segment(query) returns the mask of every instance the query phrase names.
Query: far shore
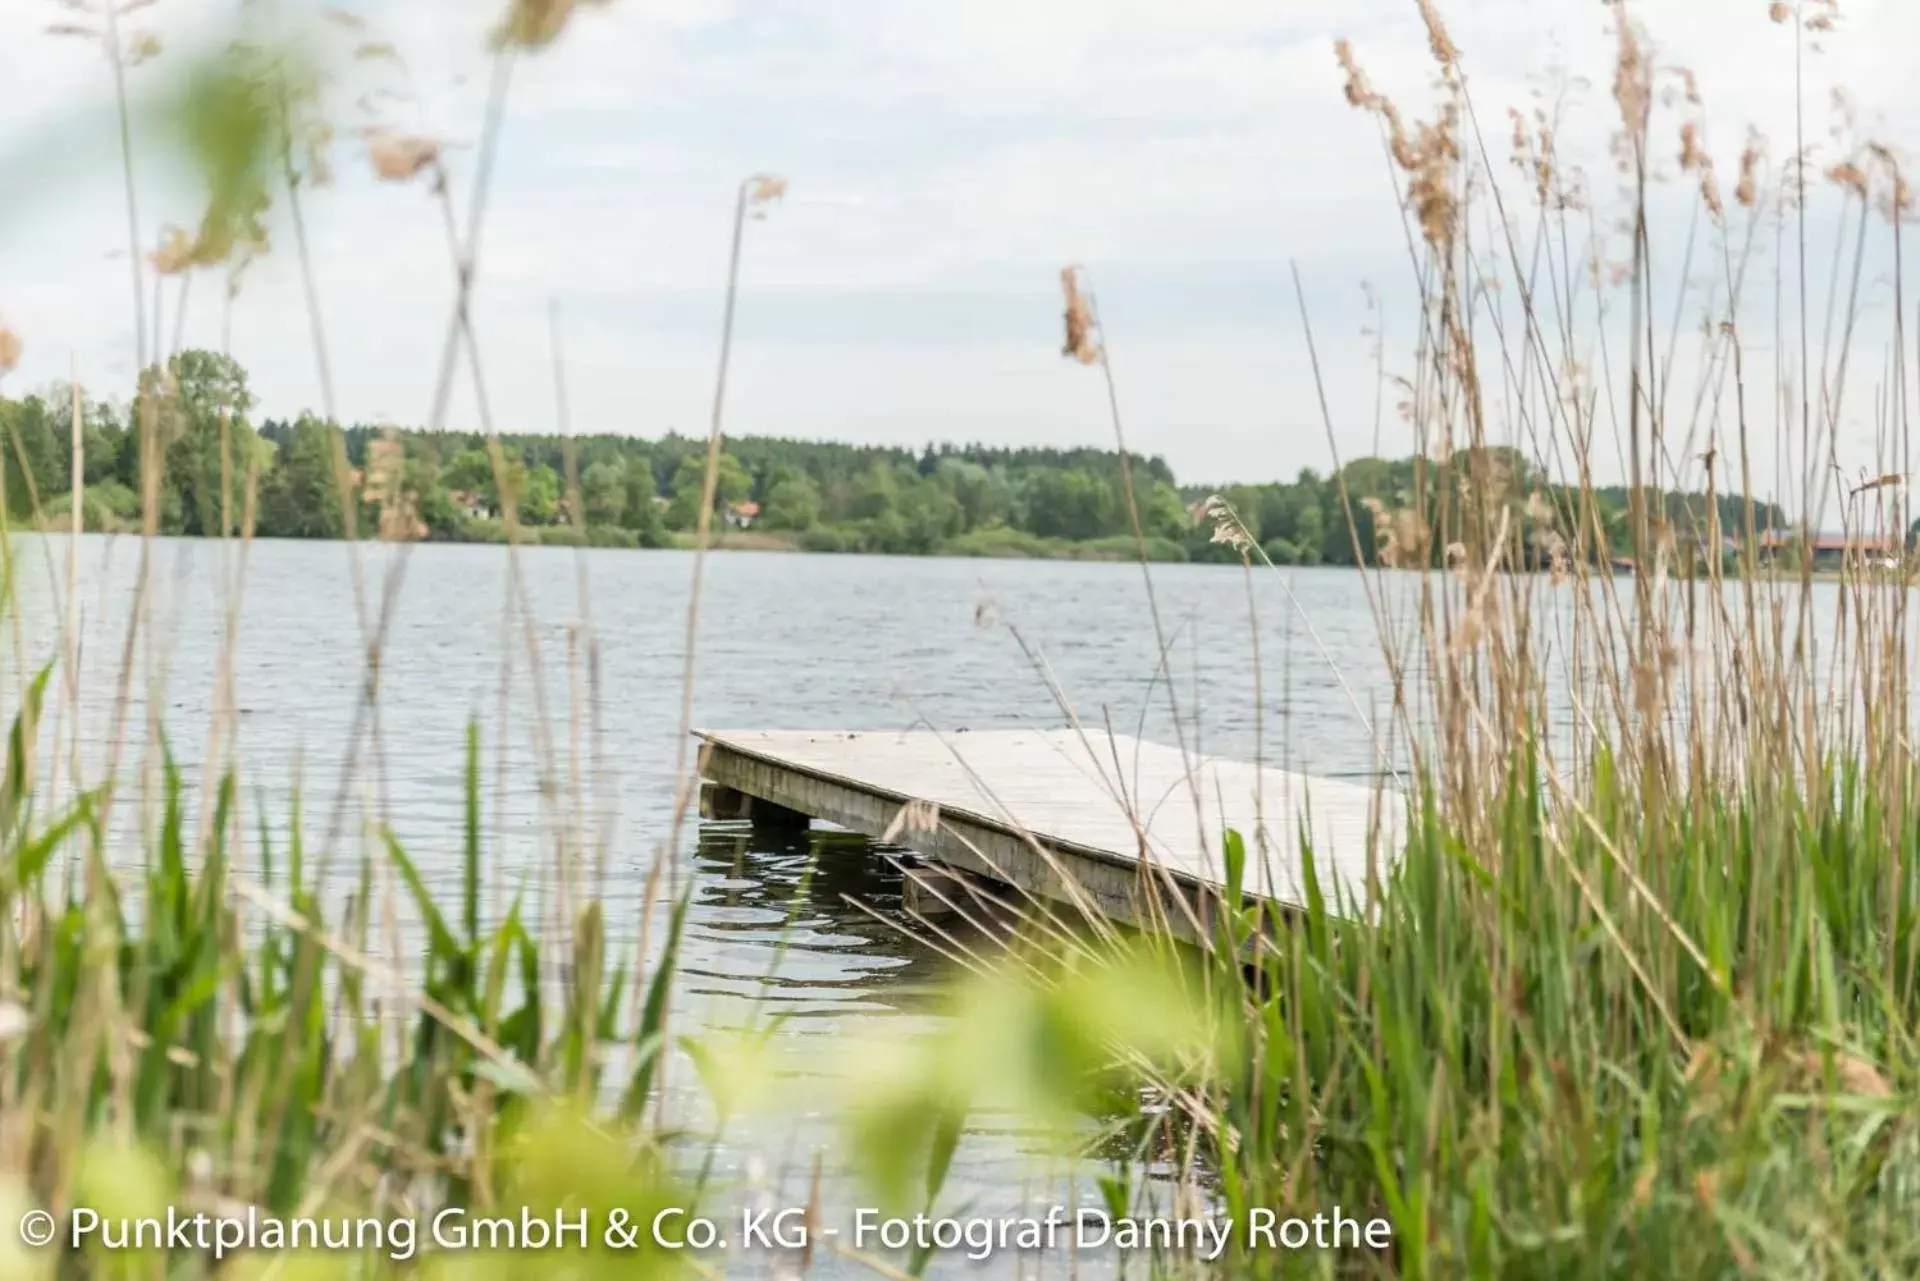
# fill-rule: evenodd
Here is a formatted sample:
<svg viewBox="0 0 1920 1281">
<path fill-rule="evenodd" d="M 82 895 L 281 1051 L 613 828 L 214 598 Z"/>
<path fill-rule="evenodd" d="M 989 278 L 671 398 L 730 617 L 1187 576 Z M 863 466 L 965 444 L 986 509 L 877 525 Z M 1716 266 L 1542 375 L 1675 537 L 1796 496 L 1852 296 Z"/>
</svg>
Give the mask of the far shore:
<svg viewBox="0 0 1920 1281">
<path fill-rule="evenodd" d="M 1125 536 L 1085 542 L 1027 537 L 982 539 L 971 536 L 950 540 L 924 553 L 875 552 L 852 547 L 809 546 L 799 537 L 784 531 L 728 529 L 713 531 L 707 547 L 714 551 L 936 559 L 1065 561 L 1114 564 L 1139 563 L 1139 543 Z M 697 535 L 690 531 L 671 531 L 665 546 L 644 546 L 595 536 L 605 532 L 591 527 L 584 541 L 572 527 L 523 528 L 518 547 L 586 547 L 597 550 L 690 551 L 697 547 Z M 1806 576 L 1798 568 L 1763 566 L 1754 581 L 1795 584 L 1805 578 L 1824 583 L 1854 582 L 1888 583 L 1902 577 L 1914 586 L 1917 573 L 1874 570 L 1862 575 L 1850 570 L 1819 569 Z M 1237 568 L 1242 564 L 1238 557 L 1193 559 L 1181 545 L 1160 537 L 1147 540 L 1147 561 L 1157 564 L 1204 564 Z M 1323 563 L 1272 565 L 1276 571 L 1369 569 L 1419 574 L 1417 567 Z M 13 524 L 10 533 L 64 535 L 70 531 L 60 523 L 49 521 L 37 526 Z M 505 538 L 420 540 L 443 546 L 505 546 Z M 140 537 L 138 529 L 87 529 L 89 535 Z M 1606 578 L 1632 579 L 1627 571 L 1610 572 L 1595 568 L 1585 576 L 1590 580 Z M 323 543 L 347 540 L 273 538 L 261 536 L 254 541 Z M 1548 577 L 1549 570 L 1507 570 L 1503 573 Z M 1741 576 L 1736 567 L 1723 573 L 1725 581 L 1739 581 Z M 1687 575 L 1676 573 L 1669 576 L 1676 582 L 1690 581 Z M 168 534 L 161 537 L 198 539 L 198 535 Z M 1256 556 L 1256 567 L 1267 568 Z M 1425 572 L 1441 573 L 1440 566 Z"/>
</svg>

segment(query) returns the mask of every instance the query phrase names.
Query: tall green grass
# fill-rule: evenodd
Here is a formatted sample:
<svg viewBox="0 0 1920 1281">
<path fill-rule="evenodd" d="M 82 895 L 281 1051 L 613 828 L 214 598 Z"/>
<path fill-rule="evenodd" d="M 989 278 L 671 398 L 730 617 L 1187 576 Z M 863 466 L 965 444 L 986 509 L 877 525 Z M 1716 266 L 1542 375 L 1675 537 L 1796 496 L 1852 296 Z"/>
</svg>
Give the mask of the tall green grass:
<svg viewBox="0 0 1920 1281">
<path fill-rule="evenodd" d="M 324 827 L 310 828 L 296 796 L 287 813 L 253 813 L 242 781 L 233 670 L 261 461 L 231 438 L 225 404 L 200 477 L 218 493 L 225 622 L 200 783 L 183 780 L 148 688 L 146 724 L 129 726 L 152 629 L 160 481 L 184 422 L 171 344 L 146 324 L 145 268 L 183 307 L 193 275 L 225 269 L 229 316 L 248 262 L 266 249 L 265 212 L 287 215 L 313 321 L 314 355 L 329 413 L 334 392 L 301 209 L 326 178 L 342 38 L 365 61 L 364 23 L 347 13 L 298 38 L 249 9 L 229 45 L 169 70 L 155 89 L 131 89 L 125 72 L 159 48 L 116 30 L 118 6 L 56 31 L 100 40 L 118 110 L 141 373 L 132 412 L 144 484 L 124 517 L 140 533 L 137 584 L 118 653 L 81 655 L 78 547 L 49 582 L 68 615 L 52 656 L 28 651 L 17 587 L 29 574 L 12 539 L 0 539 L 0 613 L 12 730 L 0 783 L 0 1199 L 6 1211 L 96 1209 L 102 1216 L 189 1212 L 423 1220 L 437 1208 L 584 1208 L 647 1217 L 650 1206 L 696 1206 L 700 1189 L 675 1184 L 657 1112 L 685 896 L 665 904 L 659 947 L 616 955 L 598 897 L 606 870 L 588 798 L 562 786 L 535 636 L 528 632 L 544 793 L 558 809 L 553 864 L 508 903 L 482 902 L 499 853 L 487 842 L 478 726 L 466 744 L 459 890 L 444 902 L 391 830 L 345 824 L 338 804 Z M 403 182 L 431 170 L 459 281 L 432 415 L 439 422 L 462 346 L 477 379 L 482 364 L 467 318 L 477 242 L 512 65 L 557 39 L 571 7 L 512 2 L 493 36 L 494 72 L 471 207 L 462 228 L 437 141 L 376 129 L 367 156 L 380 179 Z M 202 1252 L 17 1251 L 9 1219 L 0 1258 L 4 1275 L 198 1276 L 296 1267 L 325 1275 L 386 1275 L 395 1260 L 354 1254 L 222 1264 Z M 363 550 L 349 545 L 363 679 L 336 791 L 344 799 L 380 752 L 379 675 L 389 624 L 405 578 L 404 545 L 370 585 Z M 207 210 L 195 233 L 168 230 L 149 254 L 137 214 L 133 119 L 202 177 Z M 441 1259 L 436 1267 L 475 1274 L 560 1268 L 575 1276 L 677 1270 L 674 1258 L 594 1250 L 585 1254 Z M 112 703 L 105 760 L 83 742 L 82 709 Z M 346 529 L 365 514 L 342 461 L 340 503 Z M 30 485 L 32 526 L 46 528 L 48 511 Z M 572 652 L 575 707 L 588 685 Z M 524 607 L 524 587 L 510 548 L 511 584 Z M 522 538 L 509 509 L 503 536 Z"/>
<path fill-rule="evenodd" d="M 10 1204 L 144 1214 L 172 1205 L 214 1212 L 412 1218 L 427 1208 L 596 1204 L 637 1210 L 676 1194 L 644 1111 L 659 1058 L 680 915 L 674 914 L 663 961 L 644 977 L 609 957 L 599 903 L 582 906 L 566 931 L 540 933 L 517 898 L 497 922 L 484 920 L 479 892 L 483 865 L 479 733 L 472 731 L 467 761 L 462 888 L 455 904 L 438 903 L 396 838 L 362 860 L 344 901 L 321 894 L 322 863 L 307 849 L 297 800 L 285 823 L 262 822 L 244 862 L 234 846 L 241 800 L 231 772 L 212 780 L 202 799 L 213 811 L 196 840 L 180 773 L 166 757 L 153 842 L 134 857 L 126 830 L 109 825 L 111 781 L 50 809 L 39 732 L 51 668 L 34 679 L 12 727 L 0 789 L 0 990 L 0 1186 Z M 174 1276 L 211 1274 L 212 1260 L 192 1255 L 61 1259 L 55 1252 L 34 1266 Z M 424 935 L 425 957 L 402 961 L 380 943 L 384 880 L 399 886 Z M 589 1187 L 568 1164 L 573 1149 L 611 1181 Z M 627 998 L 632 981 L 644 981 L 644 1000 Z"/>
<path fill-rule="evenodd" d="M 1859 537 L 1905 536 L 1909 424 L 1902 227 L 1912 210 L 1895 152 L 1871 138 L 1839 137 L 1840 152 L 1769 169 L 1756 141 L 1725 176 L 1694 150 L 1701 110 L 1622 5 L 1612 84 L 1625 210 L 1616 236 L 1600 176 L 1562 167 L 1549 114 L 1517 117 L 1512 155 L 1434 6 L 1417 0 L 1436 61 L 1438 106 L 1420 123 L 1377 91 L 1343 41 L 1349 103 L 1373 116 L 1402 195 L 1418 293 L 1412 368 L 1397 382 L 1422 455 L 1450 461 L 1451 482 L 1374 513 L 1373 535 L 1421 566 L 1442 546 L 1454 575 L 1367 579 L 1393 681 L 1381 730 L 1413 753 L 1405 847 L 1374 850 L 1381 875 L 1366 885 L 1336 885 L 1305 847 L 1309 891 L 1299 911 L 1242 900 L 1248 862 L 1296 840 L 1288 831 L 1229 837 L 1220 934 L 1198 953 L 1153 936 L 1118 947 L 1060 929 L 1033 951 L 980 960 L 986 982 L 1075 1000 L 955 1004 L 976 1035 L 1055 1046 L 1075 1070 L 1003 1052 L 964 1076 L 961 1099 L 1037 1096 L 1036 1111 L 1071 1105 L 1096 1078 L 1127 1173 L 1109 1198 L 1158 1211 L 1386 1216 L 1394 1227 L 1390 1250 L 1237 1251 L 1217 1269 L 1229 1276 L 1480 1277 L 1894 1277 L 1920 1272 L 1920 1050 L 1920 776 L 1911 729 L 1910 589 L 1903 575 L 1758 574 L 1754 528 L 1729 529 L 1739 556 L 1683 576 L 1688 555 L 1666 518 L 1666 492 L 1753 493 L 1758 459 L 1781 458 L 1808 533 L 1834 520 Z M 1595 469 L 1617 447 L 1633 501 L 1627 541 L 1614 542 L 1597 516 Z M 1872 397 L 1877 455 L 1858 480 L 1836 474 L 1837 442 L 1852 404 Z M 1797 66 L 1832 23 L 1826 5 L 1775 6 L 1783 64 Z M 1791 283 L 1820 226 L 1807 212 L 1824 195 L 1839 209 L 1832 256 L 1854 272 Z M 1572 497 L 1556 509 L 1501 469 L 1493 444 L 1519 446 Z M 1142 953 L 1186 995 L 1146 1028 L 1133 1018 Z M 1664 318 L 1702 312 L 1698 385 L 1668 386 L 1681 330 Z M 1861 262 L 1885 264 L 1893 319 L 1869 338 Z M 1750 279 L 1777 251 L 1784 279 L 1769 318 Z M 1265 566 L 1230 509 L 1216 505 L 1222 537 Z M 1521 504 L 1556 542 L 1522 545 Z M 1847 366 L 1874 340 L 1881 382 Z M 1636 560 L 1632 577 L 1590 576 L 1616 554 Z M 1165 1272 L 1206 1271 L 1190 1259 L 1161 1258 Z M 1507 571 L 1551 559 L 1553 575 Z"/>
</svg>

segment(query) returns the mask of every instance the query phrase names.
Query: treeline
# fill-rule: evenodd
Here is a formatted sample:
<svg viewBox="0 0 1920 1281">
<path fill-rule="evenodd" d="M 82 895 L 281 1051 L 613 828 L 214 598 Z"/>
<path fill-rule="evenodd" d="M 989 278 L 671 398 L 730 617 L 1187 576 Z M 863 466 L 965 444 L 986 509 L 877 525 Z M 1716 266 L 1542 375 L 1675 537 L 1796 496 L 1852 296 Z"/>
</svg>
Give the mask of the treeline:
<svg viewBox="0 0 1920 1281">
<path fill-rule="evenodd" d="M 1516 449 L 1458 450 L 1449 460 L 1364 458 L 1351 461 L 1330 476 L 1303 469 L 1293 482 L 1184 488 L 1183 495 L 1194 501 L 1216 493 L 1224 498 L 1249 538 L 1276 564 L 1385 564 L 1403 567 L 1444 567 L 1472 545 L 1490 546 L 1505 526 L 1509 556 L 1516 554 L 1526 568 L 1546 568 L 1580 559 L 1595 565 L 1633 553 L 1632 493 L 1624 486 L 1598 487 L 1585 494 L 1550 481 Z M 1722 541 L 1717 554 L 1730 555 L 1725 539 L 1742 540 L 1748 527 L 1747 500 L 1739 496 L 1646 492 L 1649 530 L 1669 544 L 1676 563 L 1705 552 L 1717 532 Z M 1755 533 L 1788 527 L 1785 511 L 1769 502 L 1752 503 Z"/>
<path fill-rule="evenodd" d="M 300 538 L 363 536 L 450 541 L 502 541 L 510 520 L 531 540 L 636 547 L 677 546 L 698 524 L 706 470 L 705 440 L 680 437 L 505 435 L 492 442 L 477 434 L 353 426 L 340 431 L 312 416 L 254 424 L 245 371 L 226 356 L 189 350 L 147 376 L 132 404 L 83 403 L 85 519 L 88 529 L 137 529 L 142 514 L 142 479 L 152 455 L 159 530 L 170 535 L 211 535 L 251 527 L 260 536 Z M 728 440 L 717 469 L 712 527 L 736 542 L 827 551 L 932 554 L 1129 557 L 1137 552 L 1119 455 L 1110 451 L 942 445 L 921 450 L 744 436 Z M 1496 449 L 1458 454 L 1450 463 L 1356 459 L 1331 476 L 1303 470 L 1292 483 L 1182 489 L 1161 458 L 1130 458 L 1134 510 L 1155 559 L 1236 561 L 1252 542 L 1280 564 L 1445 564 L 1449 550 L 1431 528 L 1463 529 L 1501 509 L 1533 561 L 1546 563 L 1575 543 L 1563 532 L 1578 509 L 1567 493 L 1541 481 L 1515 451 Z M 69 388 L 0 402 L 9 519 L 65 518 L 70 480 Z M 1629 546 L 1626 492 L 1596 493 L 1611 547 Z M 1669 495 L 1665 506 L 1674 525 L 1703 529 L 1701 499 Z M 1721 528 L 1738 533 L 1746 519 L 1739 500 L 1722 498 Z M 1215 492 L 1231 504 L 1234 522 L 1202 509 Z M 1775 508 L 1759 508 L 1761 526 L 1782 523 Z"/>
</svg>

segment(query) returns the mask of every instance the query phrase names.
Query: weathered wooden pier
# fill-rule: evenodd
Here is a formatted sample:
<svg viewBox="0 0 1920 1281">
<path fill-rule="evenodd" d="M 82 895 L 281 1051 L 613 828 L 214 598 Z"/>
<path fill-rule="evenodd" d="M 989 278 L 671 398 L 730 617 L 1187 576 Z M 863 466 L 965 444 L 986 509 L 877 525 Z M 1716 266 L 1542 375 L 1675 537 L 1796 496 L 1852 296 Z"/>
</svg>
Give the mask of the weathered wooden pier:
<svg viewBox="0 0 1920 1281">
<path fill-rule="evenodd" d="M 984 878 L 1063 907 L 1131 924 L 1159 919 L 1182 933 L 1208 929 L 1227 885 L 1222 835 L 1237 830 L 1248 849 L 1243 894 L 1293 908 L 1305 905 L 1302 839 L 1310 835 L 1314 869 L 1331 908 L 1336 882 L 1354 903 L 1365 902 L 1369 870 L 1383 877 L 1400 848 L 1404 816 L 1398 793 L 1214 757 L 1126 737 L 1066 730 L 939 732 L 701 732 L 702 814 L 790 826 L 820 819 L 911 850 L 940 870 L 921 879 L 922 901 L 944 899 L 938 877 Z"/>
</svg>

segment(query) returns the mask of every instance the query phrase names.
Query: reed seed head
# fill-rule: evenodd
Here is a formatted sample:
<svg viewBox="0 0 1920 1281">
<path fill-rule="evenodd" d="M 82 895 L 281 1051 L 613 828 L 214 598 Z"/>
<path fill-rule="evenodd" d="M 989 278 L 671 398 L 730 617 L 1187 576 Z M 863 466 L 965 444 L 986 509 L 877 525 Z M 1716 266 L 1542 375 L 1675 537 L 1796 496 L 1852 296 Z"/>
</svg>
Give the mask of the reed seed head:
<svg viewBox="0 0 1920 1281">
<path fill-rule="evenodd" d="M 380 439 L 370 442 L 368 449 L 368 465 L 366 470 L 365 495 L 369 501 L 384 502 L 397 495 L 399 478 L 404 461 L 404 447 L 393 428 L 389 427 Z"/>
<path fill-rule="evenodd" d="M 1357 63 L 1350 41 L 1342 37 L 1335 42 L 1336 59 L 1346 75 L 1344 91 L 1348 104 L 1358 109 L 1375 110 L 1385 105 L 1385 99 L 1373 89 L 1365 72 Z"/>
<path fill-rule="evenodd" d="M 369 159 L 377 179 L 388 182 L 406 182 L 439 163 L 442 146 L 436 141 L 420 136 L 382 129 L 369 132 L 366 140 Z"/>
<path fill-rule="evenodd" d="M 1744 207 L 1751 209 L 1756 205 L 1758 198 L 1758 173 L 1763 154 L 1764 140 L 1757 130 L 1750 128 L 1746 147 L 1741 157 L 1740 178 L 1735 194 L 1736 201 Z"/>
<path fill-rule="evenodd" d="M 1510 107 L 1508 113 L 1512 125 L 1511 144 L 1511 161 L 1516 170 L 1531 180 L 1535 188 L 1537 198 L 1543 206 L 1548 202 L 1552 176 L 1550 160 L 1551 135 L 1543 123 L 1540 129 L 1537 146 L 1526 116 L 1517 108 Z"/>
<path fill-rule="evenodd" d="M 1904 473 L 1889 473 L 1863 482 L 1850 490 L 1850 496 L 1856 496 L 1886 488 L 1896 487 L 1904 485 L 1907 478 Z"/>
<path fill-rule="evenodd" d="M 380 539 L 391 542 L 404 542 L 419 541 L 428 537 L 430 530 L 420 516 L 417 495 L 406 491 L 381 504 L 378 526 Z"/>
<path fill-rule="evenodd" d="M 1852 192 L 1864 201 L 1868 195 L 1868 181 L 1865 171 L 1855 162 L 1849 160 L 1835 163 L 1826 172 L 1826 179 L 1835 185 Z"/>
<path fill-rule="evenodd" d="M 510 0 L 508 12 L 493 32 L 492 43 L 496 49 L 515 48 L 525 51 L 534 51 L 547 47 L 559 37 L 578 8 L 588 5 L 599 6 L 607 0 Z"/>
<path fill-rule="evenodd" d="M 1644 139 L 1647 132 L 1653 99 L 1651 81 L 1652 65 L 1643 34 L 1622 9 L 1616 16 L 1617 53 L 1613 93 L 1619 108 L 1626 139 L 1630 145 Z"/>
<path fill-rule="evenodd" d="M 1574 576 L 1574 562 L 1564 539 L 1555 533 L 1550 551 L 1549 572 L 1551 585 L 1558 587 L 1566 585 Z"/>
<path fill-rule="evenodd" d="M 1210 523 L 1214 526 L 1210 539 L 1211 543 L 1230 546 L 1244 554 L 1252 550 L 1255 544 L 1254 539 L 1237 513 L 1223 496 L 1216 494 L 1210 496 L 1202 506 L 1202 520 Z"/>
<path fill-rule="evenodd" d="M 1432 0 L 1416 0 L 1419 12 L 1428 34 L 1430 50 L 1435 62 L 1449 75 L 1456 72 L 1460 54 L 1453 42 Z"/>
<path fill-rule="evenodd" d="M 135 67 L 158 57 L 163 51 L 162 41 L 152 33 L 141 32 L 132 36 L 123 55 L 123 63 L 129 67 Z"/>
<path fill-rule="evenodd" d="M 1458 107 L 1452 102 L 1445 105 L 1436 123 L 1418 123 L 1411 145 L 1403 138 L 1396 141 L 1395 156 L 1411 176 L 1408 186 L 1408 199 L 1416 214 L 1426 241 L 1437 250 L 1450 251 L 1458 228 L 1459 205 L 1454 179 L 1460 155 L 1457 139 Z"/>
<path fill-rule="evenodd" d="M 574 0 L 512 0 L 507 14 L 492 37 L 497 48 L 514 47 L 526 50 L 539 49 L 551 44 L 563 30 L 575 7 Z"/>
<path fill-rule="evenodd" d="M 1843 1093 L 1868 1098 L 1890 1098 L 1893 1094 L 1893 1089 L 1883 1073 L 1871 1063 L 1846 1052 L 1833 1052 L 1832 1058 L 1833 1077 Z M 1801 1069 L 1810 1085 L 1823 1082 L 1826 1074 L 1826 1056 L 1819 1052 L 1808 1052 L 1802 1056 Z"/>
<path fill-rule="evenodd" d="M 1712 164 L 1700 144 L 1698 124 L 1689 120 L 1683 124 L 1681 131 L 1681 148 L 1680 163 L 1683 171 L 1693 172 Z"/>
<path fill-rule="evenodd" d="M 404 487 L 405 471 L 405 447 L 394 427 L 390 426 L 383 431 L 381 438 L 369 443 L 366 468 L 360 482 L 363 500 L 379 506 L 378 527 L 379 537 L 388 541 L 415 541 L 425 538 L 429 531 L 420 517 L 418 495 Z"/>
<path fill-rule="evenodd" d="M 1717 221 L 1723 214 L 1723 204 L 1712 160 L 1701 145 L 1698 124 L 1692 120 L 1682 125 L 1680 165 L 1683 171 L 1696 174 L 1702 201 Z"/>
<path fill-rule="evenodd" d="M 304 138 L 306 163 L 305 180 L 316 187 L 330 186 L 332 182 L 331 147 L 334 135 L 333 126 L 322 120 L 315 120 L 308 125 Z"/>
<path fill-rule="evenodd" d="M 195 265 L 195 241 L 185 230 L 176 226 L 168 226 L 163 232 L 158 247 L 148 255 L 149 264 L 157 274 L 168 276 L 183 274 Z"/>
<path fill-rule="evenodd" d="M 215 204 L 207 210 L 192 244 L 191 266 L 199 267 L 232 261 L 236 253 L 249 258 L 267 252 L 269 238 L 264 219 L 268 198 L 264 189 L 255 188 L 237 195 L 229 204 Z"/>
<path fill-rule="evenodd" d="M 1879 214 L 1890 223 L 1909 221 L 1914 206 L 1912 190 L 1904 174 L 1904 167 L 1898 155 L 1886 144 L 1875 142 L 1867 145 L 1868 155 L 1887 175 L 1887 188 L 1877 202 Z"/>
<path fill-rule="evenodd" d="M 1459 102 L 1445 102 L 1435 122 L 1417 122 L 1410 131 L 1396 106 L 1373 89 L 1347 41 L 1342 39 L 1335 42 L 1336 59 L 1346 75 L 1345 94 L 1350 105 L 1376 115 L 1382 122 L 1395 163 L 1409 175 L 1406 198 L 1429 245 L 1443 253 L 1451 249 L 1457 231 L 1459 204 L 1455 189 L 1460 152 L 1458 141 Z M 1457 52 L 1435 15 L 1429 25 L 1430 44 L 1441 66 L 1443 83 L 1457 90 Z M 1423 16 L 1430 10 L 1422 0 Z"/>
<path fill-rule="evenodd" d="M 1065 339 L 1062 354 L 1078 361 L 1085 366 L 1098 362 L 1100 350 L 1094 339 L 1095 326 L 1091 306 L 1080 287 L 1079 268 L 1070 266 L 1061 271 L 1061 280 L 1065 303 L 1064 317 Z"/>
<path fill-rule="evenodd" d="M 17 369 L 22 353 L 23 345 L 19 335 L 0 317 L 0 377 Z"/>
<path fill-rule="evenodd" d="M 1466 587 L 1467 605 L 1460 617 L 1447 646 L 1450 655 L 1457 658 L 1476 651 L 1489 634 L 1495 630 L 1499 618 L 1498 597 L 1491 589 L 1497 575 L 1483 572 L 1464 559 L 1456 575 Z"/>
<path fill-rule="evenodd" d="M 1710 166 L 1700 174 L 1699 187 L 1702 200 L 1716 221 L 1720 219 L 1724 212 L 1724 205 L 1716 176 Z"/>
</svg>

